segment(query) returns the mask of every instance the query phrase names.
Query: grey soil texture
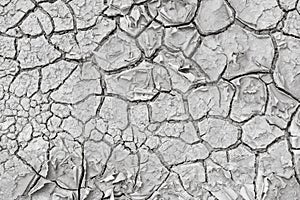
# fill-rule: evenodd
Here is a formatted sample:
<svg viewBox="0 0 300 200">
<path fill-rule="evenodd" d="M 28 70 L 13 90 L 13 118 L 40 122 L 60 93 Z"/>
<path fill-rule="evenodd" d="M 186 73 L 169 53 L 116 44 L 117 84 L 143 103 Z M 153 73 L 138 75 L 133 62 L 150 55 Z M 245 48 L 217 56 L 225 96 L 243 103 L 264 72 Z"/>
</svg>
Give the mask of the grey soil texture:
<svg viewBox="0 0 300 200">
<path fill-rule="evenodd" d="M 0 0 L 0 200 L 206 200 L 300 200 L 300 0 Z"/>
</svg>

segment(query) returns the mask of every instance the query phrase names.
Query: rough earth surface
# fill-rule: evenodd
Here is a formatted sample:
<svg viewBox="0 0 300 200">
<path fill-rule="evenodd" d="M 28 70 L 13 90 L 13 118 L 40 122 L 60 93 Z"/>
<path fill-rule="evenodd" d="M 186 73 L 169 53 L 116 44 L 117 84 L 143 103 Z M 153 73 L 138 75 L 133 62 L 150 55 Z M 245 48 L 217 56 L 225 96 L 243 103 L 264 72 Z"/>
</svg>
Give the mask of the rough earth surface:
<svg viewBox="0 0 300 200">
<path fill-rule="evenodd" d="M 0 0 L 0 200 L 210 200 L 300 200 L 300 0 Z"/>
</svg>

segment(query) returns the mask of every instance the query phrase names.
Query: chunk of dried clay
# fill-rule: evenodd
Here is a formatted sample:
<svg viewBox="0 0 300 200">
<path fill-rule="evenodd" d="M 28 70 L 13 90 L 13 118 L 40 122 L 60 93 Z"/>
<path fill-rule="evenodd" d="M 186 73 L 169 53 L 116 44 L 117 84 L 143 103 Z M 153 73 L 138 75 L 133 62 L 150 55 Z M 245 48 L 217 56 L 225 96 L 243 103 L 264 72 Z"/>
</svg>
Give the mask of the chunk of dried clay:
<svg viewBox="0 0 300 200">
<path fill-rule="evenodd" d="M 178 1 L 170 0 L 151 0 L 148 4 L 148 8 L 153 19 L 158 14 L 157 19 L 163 23 L 165 25 L 175 25 L 184 24 L 190 22 L 194 16 L 196 12 L 197 4 L 197 0 L 176 0 Z"/>
<path fill-rule="evenodd" d="M 129 34 L 135 37 L 136 36 L 140 34 L 147 26 L 150 23 L 151 19 L 148 15 L 144 6 L 136 6 L 131 10 L 130 14 L 125 15 L 124 17 L 120 18 L 120 28 Z"/>
<path fill-rule="evenodd" d="M 55 60 L 61 56 L 60 52 L 53 47 L 55 46 L 50 45 L 45 37 L 38 37 L 32 39 L 28 38 L 24 38 L 18 41 L 18 46 L 19 52 L 18 59 L 22 68 L 32 68 L 36 66 L 40 66 L 45 65 Z"/>
<path fill-rule="evenodd" d="M 106 7 L 103 3 L 103 1 L 92 0 L 86 1 L 76 0 L 72 0 L 69 4 L 71 7 L 73 11 L 73 16 L 76 20 L 77 29 L 81 29 L 89 27 L 95 24 L 98 19 L 98 17 Z"/>
<path fill-rule="evenodd" d="M 177 53 L 172 53 L 166 50 L 162 50 L 154 60 L 156 62 L 162 65 L 163 66 L 165 66 L 169 73 L 171 80 L 173 89 L 178 90 L 182 92 L 187 92 L 190 87 L 191 87 L 193 83 L 205 82 L 208 78 L 207 76 L 198 65 L 194 61 L 190 59 L 185 57 L 181 52 Z"/>
<path fill-rule="evenodd" d="M 169 76 L 167 72 L 163 67 L 146 62 L 143 62 L 133 69 L 126 71 L 116 75 L 107 76 L 106 80 L 107 88 L 107 92 L 116 94 L 124 96 L 130 100 L 149 100 L 153 98 L 159 91 L 169 91 L 171 86 L 170 85 Z"/>
<path fill-rule="evenodd" d="M 292 162 L 292 157 L 288 149 L 289 148 L 287 142 L 288 141 L 283 140 L 274 144 L 269 148 L 267 152 L 260 155 L 258 160 L 259 164 L 259 168 L 258 169 L 262 176 L 268 177 L 272 175 L 273 174 L 279 177 L 287 179 L 291 178 L 294 174 L 294 170 Z M 257 184 L 259 184 L 259 181 L 257 181 Z"/>
<path fill-rule="evenodd" d="M 198 13 L 195 19 L 195 21 L 198 26 L 200 30 L 203 34 L 209 34 L 219 32 L 223 29 L 228 26 L 232 23 L 234 19 L 233 12 L 227 4 L 225 0 L 204 0 L 200 2 L 200 5 Z"/>
<path fill-rule="evenodd" d="M 244 186 L 244 190 L 248 190 L 249 194 L 248 193 L 250 199 L 254 197 L 254 187 L 253 182 L 255 178 L 255 155 L 244 146 L 242 145 L 241 145 L 236 148 L 229 151 L 228 152 L 228 156 L 229 160 L 228 167 L 230 169 L 232 176 L 233 180 L 235 180 L 236 184 L 237 184 L 241 186 L 241 191 Z M 253 188 L 251 189 L 250 190 L 252 184 Z"/>
<path fill-rule="evenodd" d="M 267 72 L 270 70 L 274 53 L 274 49 L 272 41 L 269 36 L 259 36 L 243 29 L 236 25 L 233 25 L 226 31 L 217 35 L 208 36 L 203 39 L 201 46 L 197 49 L 193 58 L 203 69 L 210 77 L 212 81 L 216 80 L 221 74 L 223 78 L 229 79 L 244 74 L 252 72 Z"/>
<path fill-rule="evenodd" d="M 88 96 L 94 94 L 101 94 L 102 90 L 100 83 L 100 80 L 91 78 L 85 78 L 82 76 L 83 72 L 81 68 L 77 67 L 73 72 L 68 74 L 69 76 L 63 83 L 58 89 L 53 91 L 51 94 L 51 98 L 55 100 L 55 101 L 67 103 L 75 103 L 80 101 L 84 99 Z"/>
<path fill-rule="evenodd" d="M 39 74 L 37 70 L 32 70 L 34 71 L 23 72 L 18 75 L 11 84 L 9 90 L 9 91 L 13 93 L 17 96 L 19 97 L 24 96 L 30 97 L 35 94 L 38 90 L 38 88 Z"/>
<path fill-rule="evenodd" d="M 227 82 L 223 81 L 220 81 L 217 85 L 209 86 L 202 86 L 194 90 L 189 94 L 188 99 L 189 111 L 193 119 L 199 119 L 207 115 L 207 114 L 212 115 L 220 115 L 224 117 L 226 117 L 229 113 L 230 101 L 231 103 L 234 93 L 234 89 L 232 85 Z"/>
<path fill-rule="evenodd" d="M 227 148 L 237 142 L 238 136 L 240 131 L 238 127 L 234 125 L 227 121 L 219 119 L 211 118 L 206 118 L 198 123 L 199 129 L 200 134 L 202 139 L 206 141 L 214 148 Z"/>
<path fill-rule="evenodd" d="M 297 4 L 297 0 L 279 0 L 278 3 L 281 7 L 282 8 L 286 11 L 289 11 L 296 8 Z"/>
<path fill-rule="evenodd" d="M 203 192 L 202 185 L 204 184 L 205 180 L 205 169 L 202 163 L 193 163 L 189 164 L 185 164 L 173 167 L 172 170 L 174 170 L 179 176 L 179 177 L 183 184 L 184 189 L 189 193 L 195 196 L 201 196 Z"/>
<path fill-rule="evenodd" d="M 230 116 L 232 119 L 240 122 L 246 120 L 250 118 L 254 115 L 256 115 L 264 113 L 265 106 L 267 100 L 266 87 L 264 83 L 260 80 L 255 77 L 249 76 L 248 77 L 244 77 L 234 80 L 233 82 L 236 86 L 237 90 L 233 100 Z"/>
<path fill-rule="evenodd" d="M 137 40 L 140 46 L 144 52 L 146 57 L 151 57 L 160 47 L 162 43 L 163 31 L 162 27 L 158 23 L 154 22 L 144 30 L 139 36 Z"/>
<path fill-rule="evenodd" d="M 166 181 L 162 184 L 158 191 L 153 194 L 153 199 L 175 199 L 182 200 L 187 199 L 189 200 L 194 198 L 183 188 L 183 187 L 181 183 L 177 174 L 173 173 L 171 173 L 168 177 Z"/>
<path fill-rule="evenodd" d="M 128 13 L 130 10 L 130 8 L 134 2 L 133 0 L 110 0 L 108 1 L 104 1 L 107 2 L 107 3 L 108 8 L 104 10 L 106 11 L 104 13 L 109 16 L 113 16 L 124 15 L 128 14 Z"/>
<path fill-rule="evenodd" d="M 94 57 L 95 61 L 99 67 L 106 71 L 113 71 L 128 66 L 137 62 L 141 56 L 141 52 L 136 45 L 134 40 L 119 30 L 118 29 L 117 33 L 109 37 L 107 41 L 104 42 L 104 43 L 98 50 L 94 51 Z"/>
<path fill-rule="evenodd" d="M 296 148 L 300 148 L 300 110 L 298 109 L 293 118 L 290 125 L 289 129 L 290 135 L 291 133 L 290 139 L 292 147 Z"/>
<path fill-rule="evenodd" d="M 279 137 L 284 135 L 284 132 L 276 126 L 272 125 L 267 121 L 266 117 L 259 116 L 255 116 L 255 117 L 251 119 L 242 126 L 243 133 L 242 134 L 242 141 L 244 142 L 254 149 L 265 148 L 275 140 Z"/>
<path fill-rule="evenodd" d="M 43 77 L 41 81 L 41 90 L 43 93 L 47 93 L 50 89 L 51 90 L 58 88 L 61 84 L 62 85 L 65 80 L 71 75 L 74 70 L 76 66 L 76 64 L 64 61 L 59 61 L 59 62 L 52 64 L 51 64 L 46 67 L 42 68 L 42 77 Z"/>
<path fill-rule="evenodd" d="M 245 0 L 239 1 L 241 0 L 228 0 L 231 5 L 235 10 L 238 18 L 244 22 L 248 25 L 258 30 L 273 28 L 274 28 L 283 15 L 283 12 L 279 7 L 276 0 L 253 0 L 249 1 Z"/>
<path fill-rule="evenodd" d="M 148 126 L 150 122 L 149 121 L 149 113 L 147 105 L 143 104 L 141 105 L 134 105 L 130 106 L 129 111 L 129 118 L 132 125 L 137 127 L 141 130 L 144 131 L 147 126 Z"/>
<path fill-rule="evenodd" d="M 300 22 L 300 17 L 299 12 L 295 11 L 293 11 L 288 13 L 287 18 L 284 24 L 283 31 L 289 34 L 291 34 L 297 37 L 300 37 L 300 25 L 299 20 Z"/>
<path fill-rule="evenodd" d="M 156 135 L 167 138 L 179 138 L 183 140 L 185 142 L 191 144 L 196 142 L 199 141 L 195 127 L 194 127 L 192 122 L 184 122 L 182 123 L 166 123 L 162 124 L 159 128 L 155 133 L 155 135 Z"/>
<path fill-rule="evenodd" d="M 43 34 L 49 34 L 53 32 L 55 28 L 54 26 L 55 26 L 51 21 L 51 20 L 45 11 L 41 10 L 36 10 L 36 11 L 32 13 L 27 17 L 25 19 L 20 26 L 20 28 L 24 34 L 27 34 L 31 36 L 35 36 Z"/>
<path fill-rule="evenodd" d="M 149 103 L 151 107 L 151 120 L 154 122 L 161 122 L 167 120 L 182 120 L 187 119 L 187 115 L 185 111 L 184 105 L 182 97 L 179 93 L 173 91 L 170 93 L 162 93 L 153 101 Z"/>
<path fill-rule="evenodd" d="M 0 27 L 0 31 L 4 33 L 5 32 L 10 29 L 14 27 L 16 23 L 22 19 L 26 14 L 28 11 L 34 7 L 34 3 L 29 0 L 14 0 L 10 1 L 4 1 L 0 3 L 1 5 L 1 11 L 0 22 L 1 26 Z"/>
<path fill-rule="evenodd" d="M 124 101 L 120 99 L 113 97 L 106 97 L 100 111 L 99 116 L 103 121 L 104 124 L 107 124 L 108 128 L 108 132 L 113 132 L 114 129 L 117 129 L 114 131 L 125 129 L 128 123 L 128 117 L 127 112 L 128 106 L 127 102 Z"/>
<path fill-rule="evenodd" d="M 54 31 L 59 32 L 59 31 L 70 30 L 74 28 L 74 25 L 71 11 L 68 7 L 67 3 L 66 3 L 62 0 L 58 0 L 52 3 L 48 2 L 41 4 L 42 8 L 47 12 L 48 12 L 51 17 L 54 24 Z"/>
<path fill-rule="evenodd" d="M 279 55 L 277 64 L 274 73 L 274 80 L 277 85 L 283 89 L 288 91 L 289 92 L 295 97 L 299 99 L 300 99 L 300 86 L 299 88 L 300 80 L 299 74 L 300 72 L 300 62 L 299 58 L 300 48 L 300 42 L 298 39 L 291 37 L 286 37 L 279 34 L 277 34 L 276 37 L 277 41 L 279 44 Z"/>
<path fill-rule="evenodd" d="M 296 100 L 279 90 L 274 84 L 269 84 L 271 85 L 268 85 L 269 94 L 269 98 L 266 113 L 267 118 L 270 123 L 275 124 L 281 127 L 282 128 L 286 127 L 289 120 L 292 115 L 295 111 L 298 104 Z"/>
<path fill-rule="evenodd" d="M 172 51 L 175 52 L 181 51 L 187 56 L 191 55 L 197 46 L 200 40 L 200 37 L 198 33 L 196 28 L 192 25 L 187 25 L 189 26 L 177 27 L 173 27 L 167 28 L 165 29 L 164 42 L 167 47 Z"/>
<path fill-rule="evenodd" d="M 168 176 L 168 170 L 162 165 L 160 161 L 155 154 L 151 154 L 151 153 L 144 149 L 140 149 L 140 169 L 138 174 L 137 179 L 136 185 L 137 187 L 136 191 L 132 194 L 131 195 L 133 199 L 144 199 L 151 196 L 152 193 L 156 191 L 159 187 L 165 180 Z"/>
<path fill-rule="evenodd" d="M 201 143 L 197 143 L 190 145 L 179 139 L 173 138 L 162 138 L 161 141 L 157 150 L 157 153 L 162 156 L 163 159 L 166 164 L 171 165 L 178 164 L 190 161 L 194 161 L 206 159 L 210 153 L 205 145 Z"/>
<path fill-rule="evenodd" d="M 0 56 L 6 58 L 13 58 L 16 53 L 16 51 L 14 45 L 14 38 L 7 37 L 1 36 L 0 36 Z"/>
</svg>

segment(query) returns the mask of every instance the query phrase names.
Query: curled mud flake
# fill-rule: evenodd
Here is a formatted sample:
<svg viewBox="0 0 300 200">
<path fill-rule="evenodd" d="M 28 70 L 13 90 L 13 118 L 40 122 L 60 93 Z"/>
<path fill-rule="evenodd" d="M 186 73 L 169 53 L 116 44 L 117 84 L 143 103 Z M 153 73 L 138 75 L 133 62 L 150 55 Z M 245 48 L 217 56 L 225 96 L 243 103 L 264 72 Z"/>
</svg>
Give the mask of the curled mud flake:
<svg viewBox="0 0 300 200">
<path fill-rule="evenodd" d="M 121 18 L 120 19 L 120 28 L 126 32 L 133 36 L 136 36 L 142 32 L 150 22 L 151 20 L 146 11 L 144 6 L 136 6 L 131 10 L 130 14 L 126 15 Z"/>
<path fill-rule="evenodd" d="M 238 0 L 229 0 L 229 2 L 235 10 L 237 14 L 237 17 L 248 25 L 258 30 L 264 29 L 273 28 L 275 27 L 277 23 L 281 18 L 283 14 L 283 12 L 279 7 L 276 0 L 253 0 L 249 1 L 245 0 L 240 1 Z"/>
<path fill-rule="evenodd" d="M 205 1 L 201 1 L 199 10 L 197 15 L 195 19 L 195 21 L 199 28 L 202 33 L 207 34 L 218 32 L 232 23 L 234 19 L 233 12 L 225 2 L 224 0 L 203 0 Z"/>
<path fill-rule="evenodd" d="M 117 32 L 117 33 L 110 37 L 109 38 L 100 48 L 100 49 L 94 52 L 94 57 L 95 61 L 99 67 L 106 71 L 111 71 L 116 70 L 129 65 L 136 63 L 141 56 L 141 52 L 136 45 L 134 40 L 126 35 L 126 34 L 120 31 Z"/>
<path fill-rule="evenodd" d="M 187 119 L 187 115 L 184 108 L 184 105 L 182 97 L 179 93 L 171 91 L 173 92 L 169 93 L 161 93 L 154 101 L 150 102 L 150 104 L 152 112 L 152 120 L 155 122 L 161 122 L 167 120 L 182 120 Z"/>
<path fill-rule="evenodd" d="M 31 68 L 36 66 L 45 65 L 51 62 L 52 62 L 60 56 L 60 52 L 56 50 L 53 46 L 49 44 L 45 37 L 39 37 L 31 39 L 27 38 L 22 38 L 22 39 L 18 41 L 18 46 L 19 52 L 18 59 L 22 68 Z"/>
<path fill-rule="evenodd" d="M 107 8 L 104 13 L 109 16 L 125 15 L 129 12 L 131 7 L 134 2 L 133 0 L 109 0 L 107 6 L 108 6 L 108 10 Z"/>
<path fill-rule="evenodd" d="M 298 102 L 292 98 L 276 88 L 274 84 L 270 84 L 269 86 L 268 84 L 269 95 L 269 99 L 266 112 L 267 119 L 273 124 L 279 125 L 282 128 L 286 127 L 287 124 L 293 112 L 295 112 Z"/>
<path fill-rule="evenodd" d="M 279 38 L 278 39 L 281 45 L 279 49 L 279 56 L 276 68 L 274 74 L 274 80 L 277 85 L 283 89 L 287 90 L 289 92 L 297 98 L 299 99 L 300 97 L 300 86 L 299 88 L 300 80 L 300 62 L 299 58 L 300 48 L 300 41 L 292 37 L 281 37 L 281 39 Z"/>
<path fill-rule="evenodd" d="M 146 57 L 150 57 L 161 47 L 163 34 L 163 30 L 161 26 L 157 23 L 154 22 L 142 32 L 139 36 L 137 40 L 140 46 L 144 52 Z"/>
<path fill-rule="evenodd" d="M 230 103 L 233 97 L 234 91 L 234 90 L 233 86 L 226 82 L 222 81 L 217 84 L 219 85 L 211 86 L 202 86 L 194 90 L 189 94 L 188 99 L 189 111 L 193 118 L 194 119 L 199 119 L 203 117 L 208 114 L 213 115 L 220 115 L 224 117 L 226 117 L 229 113 L 229 111 Z"/>
<path fill-rule="evenodd" d="M 160 21 L 165 25 L 177 25 L 181 24 L 188 23 L 191 21 L 195 14 L 197 6 L 197 0 L 189 0 L 191 1 L 184 0 L 180 0 L 176 1 L 172 0 L 153 0 L 148 3 L 149 10 L 153 18 L 158 14 L 157 19 Z"/>
<path fill-rule="evenodd" d="M 200 37 L 195 27 L 191 25 L 187 25 L 189 26 L 178 27 L 174 27 L 166 28 L 165 31 L 165 38 L 164 36 L 165 45 L 175 52 L 181 51 L 188 56 L 192 53 L 198 44 L 199 40 L 200 42 Z"/>
<path fill-rule="evenodd" d="M 243 129 L 242 140 L 251 147 L 255 149 L 256 148 L 265 148 L 272 142 L 277 138 L 284 135 L 284 133 L 282 130 L 275 126 L 270 125 L 265 117 L 260 116 L 256 116 L 249 121 L 244 124 L 242 128 Z"/>
<path fill-rule="evenodd" d="M 227 121 L 226 121 L 219 119 L 209 118 L 207 118 L 198 123 L 200 135 L 201 135 L 203 140 L 207 141 L 213 148 L 227 148 L 237 142 L 239 130 L 235 125 L 233 125 Z"/>
<path fill-rule="evenodd" d="M 267 100 L 266 87 L 263 82 L 258 79 L 254 77 L 243 77 L 241 78 L 233 81 L 233 82 L 237 87 L 237 91 L 233 100 L 231 113 L 230 116 L 233 120 L 239 121 L 243 121 L 249 119 L 252 115 L 262 114 L 264 111 L 266 100 Z"/>
</svg>

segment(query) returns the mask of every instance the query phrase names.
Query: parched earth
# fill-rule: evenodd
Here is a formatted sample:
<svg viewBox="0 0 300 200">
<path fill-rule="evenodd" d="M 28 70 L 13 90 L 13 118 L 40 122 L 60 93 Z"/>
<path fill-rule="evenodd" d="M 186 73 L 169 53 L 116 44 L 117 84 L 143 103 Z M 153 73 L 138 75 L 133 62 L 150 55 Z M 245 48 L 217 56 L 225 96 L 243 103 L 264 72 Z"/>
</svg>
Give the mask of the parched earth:
<svg viewBox="0 0 300 200">
<path fill-rule="evenodd" d="M 183 200 L 300 200 L 300 0 L 0 0 L 0 200 Z"/>
</svg>

